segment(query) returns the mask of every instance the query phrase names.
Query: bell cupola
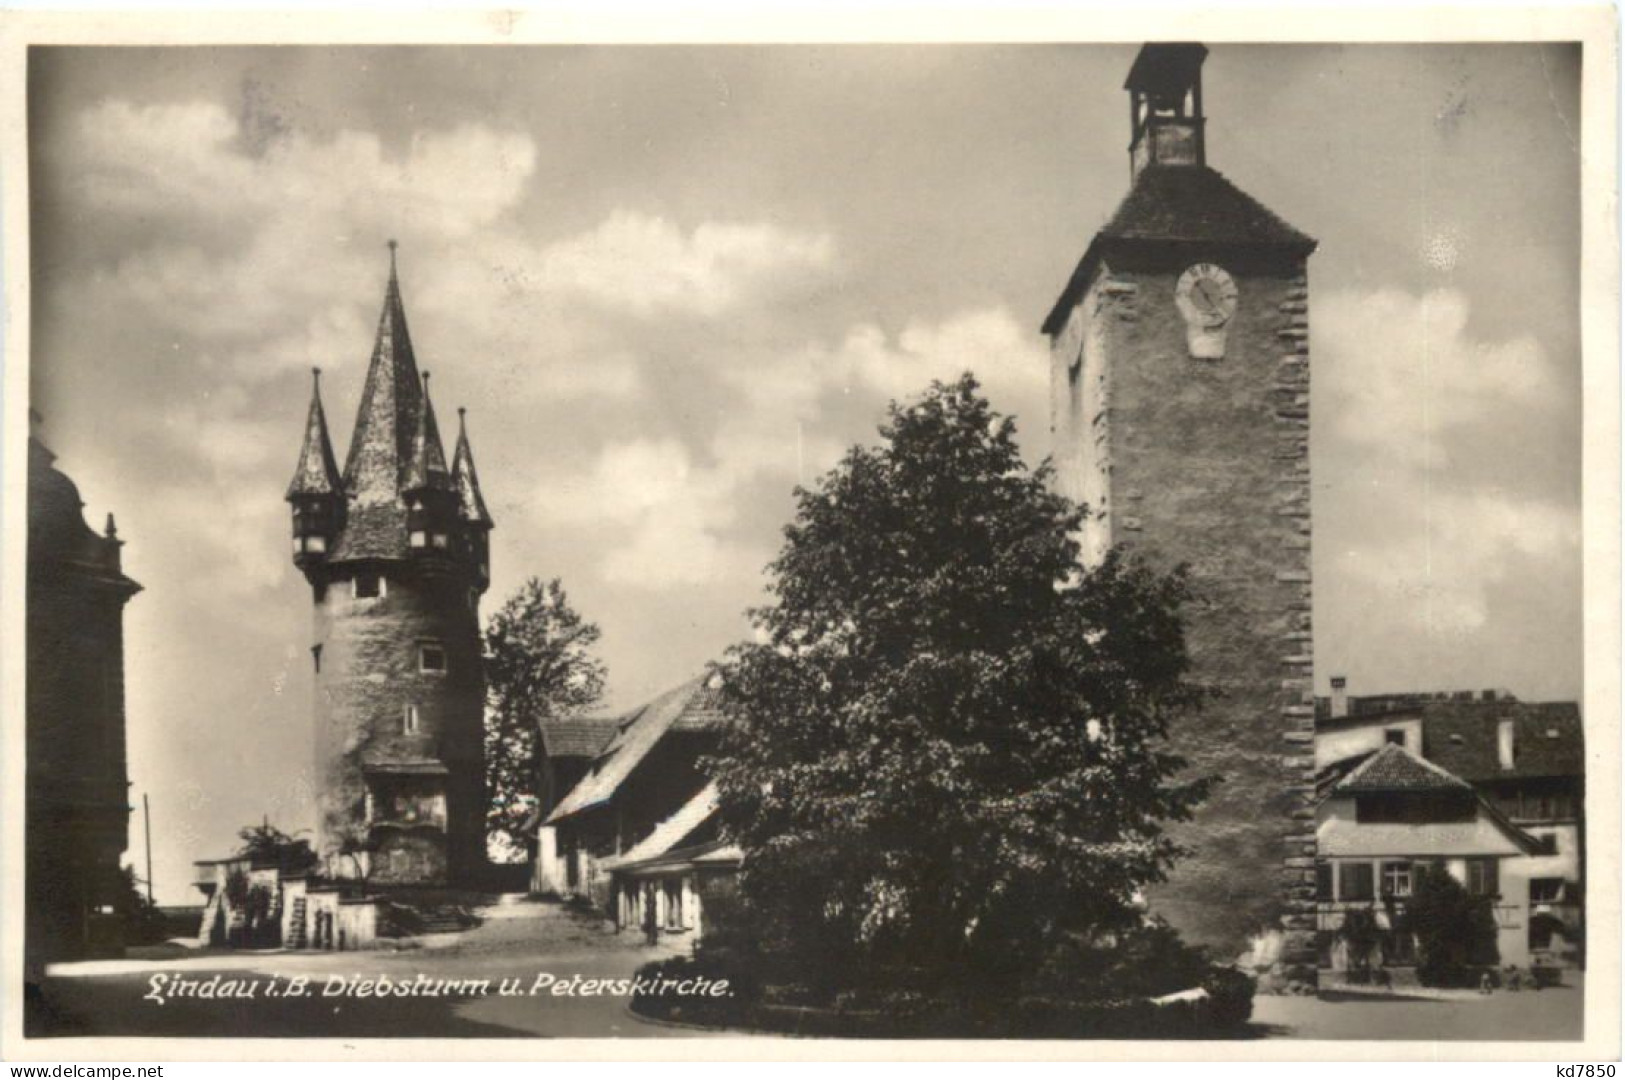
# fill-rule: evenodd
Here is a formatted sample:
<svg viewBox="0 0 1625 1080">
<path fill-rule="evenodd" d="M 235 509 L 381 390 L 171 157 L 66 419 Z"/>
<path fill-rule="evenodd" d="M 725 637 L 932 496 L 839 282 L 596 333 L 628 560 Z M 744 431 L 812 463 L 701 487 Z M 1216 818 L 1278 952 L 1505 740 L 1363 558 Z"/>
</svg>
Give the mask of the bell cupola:
<svg viewBox="0 0 1625 1080">
<path fill-rule="evenodd" d="M 1193 43 L 1153 43 L 1143 46 L 1131 68 L 1124 86 L 1131 94 L 1131 180 L 1137 179 L 1147 165 L 1205 166 L 1205 120 L 1202 103 L 1201 69 L 1208 52 L 1204 45 Z"/>
</svg>

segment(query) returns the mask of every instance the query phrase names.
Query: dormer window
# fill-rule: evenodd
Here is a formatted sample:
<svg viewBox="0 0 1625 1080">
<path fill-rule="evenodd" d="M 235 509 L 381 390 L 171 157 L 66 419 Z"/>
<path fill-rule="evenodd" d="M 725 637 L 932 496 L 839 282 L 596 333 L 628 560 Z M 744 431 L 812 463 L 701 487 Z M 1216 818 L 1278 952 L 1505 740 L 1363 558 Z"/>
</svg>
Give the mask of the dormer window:
<svg viewBox="0 0 1625 1080">
<path fill-rule="evenodd" d="M 419 671 L 426 674 L 444 674 L 447 670 L 447 657 L 444 647 L 438 642 L 420 642 L 418 647 Z"/>
</svg>

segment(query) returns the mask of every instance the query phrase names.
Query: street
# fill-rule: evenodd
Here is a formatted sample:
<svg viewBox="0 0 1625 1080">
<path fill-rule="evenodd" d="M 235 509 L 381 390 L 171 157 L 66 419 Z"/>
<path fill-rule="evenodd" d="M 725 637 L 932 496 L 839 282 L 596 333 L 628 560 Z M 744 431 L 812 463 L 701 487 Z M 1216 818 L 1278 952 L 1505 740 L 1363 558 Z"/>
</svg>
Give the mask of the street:
<svg viewBox="0 0 1625 1080">
<path fill-rule="evenodd" d="M 578 914 L 562 906 L 515 897 L 481 911 L 483 923 L 469 932 L 418 937 L 415 948 L 358 952 L 235 953 L 86 962 L 51 967 L 31 1036 L 342 1037 L 677 1037 L 706 1034 L 641 1022 L 626 1012 L 627 998 L 618 995 L 556 996 L 548 991 L 530 993 L 541 973 L 568 979 L 625 979 L 650 960 L 686 950 L 686 938 L 668 939 L 651 948 L 636 933 L 615 934 L 599 919 Z M 429 980 L 490 981 L 490 992 L 436 997 L 325 995 L 333 977 L 413 982 L 421 974 Z M 260 987 L 253 998 L 168 997 L 162 1005 L 147 997 L 155 974 L 204 983 L 217 975 L 241 988 L 252 981 Z M 266 997 L 266 991 L 301 976 L 309 980 L 309 994 L 298 997 Z M 502 979 L 517 979 L 523 996 L 498 996 Z"/>
<path fill-rule="evenodd" d="M 572 980 L 625 979 L 650 960 L 687 950 L 686 938 L 669 938 L 649 947 L 638 934 L 612 932 L 603 921 L 556 904 L 511 897 L 481 911 L 482 924 L 467 932 L 421 936 L 408 948 L 359 952 L 249 952 L 179 955 L 55 965 L 49 971 L 40 1011 L 30 1018 L 32 1036 L 99 1036 L 440 1038 L 567 1037 L 708 1037 L 709 1032 L 642 1021 L 626 1011 L 627 997 L 612 993 L 555 995 L 551 986 Z M 1582 1036 L 1583 984 L 1578 973 L 1567 973 L 1566 985 L 1538 992 L 1500 993 L 1454 1000 L 1401 997 L 1257 997 L 1249 1033 L 1252 1037 L 1327 1040 L 1576 1040 Z M 441 996 L 357 996 L 357 987 L 380 979 L 441 988 Z M 174 993 L 176 986 L 202 987 L 218 975 L 217 990 L 259 984 L 254 997 L 202 997 Z M 305 996 L 266 995 L 301 976 L 309 981 Z M 171 995 L 153 994 L 154 978 L 159 976 Z M 539 975 L 555 980 L 535 992 Z M 498 991 L 505 978 L 516 992 Z"/>
</svg>

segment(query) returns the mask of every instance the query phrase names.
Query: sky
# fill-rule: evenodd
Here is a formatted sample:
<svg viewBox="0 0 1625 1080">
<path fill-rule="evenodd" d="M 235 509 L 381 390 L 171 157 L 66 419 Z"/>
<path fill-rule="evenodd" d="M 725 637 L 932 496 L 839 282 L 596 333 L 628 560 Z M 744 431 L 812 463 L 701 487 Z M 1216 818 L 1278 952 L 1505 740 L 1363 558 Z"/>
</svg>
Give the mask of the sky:
<svg viewBox="0 0 1625 1080">
<path fill-rule="evenodd" d="M 398 238 L 402 290 L 420 366 L 431 371 L 442 420 L 462 404 L 495 528 L 489 614 L 529 576 L 560 577 L 577 609 L 602 627 L 610 709 L 625 709 L 691 676 L 743 637 L 800 483 L 814 482 L 850 444 L 873 440 L 887 402 L 973 369 L 1035 463 L 1049 452 L 1044 314 L 1128 186 L 1126 75 L 1134 46 L 945 46 L 32 49 L 31 53 L 32 402 L 59 466 L 79 484 L 91 523 L 116 513 L 128 572 L 145 587 L 125 613 L 131 792 L 151 795 L 158 900 L 190 903 L 190 860 L 228 853 L 238 829 L 265 817 L 289 831 L 310 827 L 310 593 L 290 561 L 285 489 L 297 457 L 314 364 L 342 461 L 387 279 L 386 239 Z M 1497 687 L 1534 701 L 1581 695 L 1578 47 L 1548 46 L 1214 46 L 1204 74 L 1209 163 L 1321 244 L 1310 269 L 1316 685 L 1343 674 L 1354 692 Z"/>
</svg>

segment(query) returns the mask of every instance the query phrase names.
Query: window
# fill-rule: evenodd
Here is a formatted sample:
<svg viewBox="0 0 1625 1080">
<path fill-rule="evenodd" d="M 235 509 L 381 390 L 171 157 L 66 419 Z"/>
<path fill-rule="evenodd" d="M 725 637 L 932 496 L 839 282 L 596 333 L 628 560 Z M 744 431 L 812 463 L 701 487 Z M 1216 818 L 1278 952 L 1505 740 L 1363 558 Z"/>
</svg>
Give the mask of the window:
<svg viewBox="0 0 1625 1080">
<path fill-rule="evenodd" d="M 1529 900 L 1530 904 L 1543 903 L 1560 903 L 1564 889 L 1564 878 L 1535 878 L 1529 880 Z"/>
<path fill-rule="evenodd" d="M 1494 858 L 1475 858 L 1466 861 L 1468 892 L 1475 896 L 1499 896 L 1499 860 Z"/>
<path fill-rule="evenodd" d="M 408 734 L 416 733 L 419 729 L 420 717 L 419 705 L 409 704 L 404 707 L 403 718 L 403 731 Z"/>
<path fill-rule="evenodd" d="M 421 549 L 427 547 L 427 533 L 421 530 L 412 530 L 409 535 L 409 543 L 411 548 L 416 549 Z"/>
<path fill-rule="evenodd" d="M 320 643 L 311 647 L 311 651 L 315 673 L 319 674 L 321 670 L 321 662 L 323 647 Z"/>
<path fill-rule="evenodd" d="M 387 595 L 387 586 L 382 576 L 374 573 L 362 573 L 352 579 L 352 594 L 356 599 L 381 597 Z"/>
<path fill-rule="evenodd" d="M 438 532 L 431 534 L 431 543 L 434 548 L 439 549 L 447 549 L 449 542 L 448 534 Z"/>
<path fill-rule="evenodd" d="M 1382 896 L 1387 897 L 1404 898 L 1412 895 L 1412 868 L 1409 862 L 1383 862 L 1382 867 Z"/>
<path fill-rule="evenodd" d="M 1372 864 L 1363 862 L 1349 862 L 1339 864 L 1338 875 L 1338 899 L 1345 901 L 1371 901 L 1374 897 Z"/>
<path fill-rule="evenodd" d="M 1392 744 L 1401 746 L 1405 746 L 1405 734 L 1403 729 L 1387 729 L 1384 733 L 1384 739 L 1386 744 Z"/>
<path fill-rule="evenodd" d="M 1328 901 L 1334 899 L 1333 890 L 1333 881 L 1332 864 L 1323 861 L 1316 864 L 1316 890 L 1317 900 Z"/>
<path fill-rule="evenodd" d="M 445 651 L 442 645 L 436 642 L 421 642 L 419 646 L 419 671 L 423 673 L 433 673 L 444 674 L 447 669 L 447 660 Z"/>
</svg>

